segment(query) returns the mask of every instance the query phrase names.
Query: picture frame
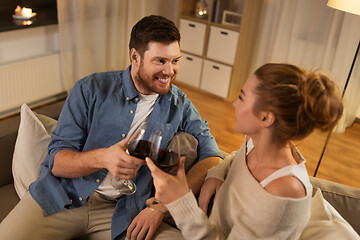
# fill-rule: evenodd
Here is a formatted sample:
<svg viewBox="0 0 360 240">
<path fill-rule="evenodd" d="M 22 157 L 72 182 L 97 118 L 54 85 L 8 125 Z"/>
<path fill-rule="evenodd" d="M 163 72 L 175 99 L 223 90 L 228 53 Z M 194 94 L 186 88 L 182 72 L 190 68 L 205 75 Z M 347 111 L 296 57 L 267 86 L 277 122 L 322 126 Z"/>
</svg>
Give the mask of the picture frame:
<svg viewBox="0 0 360 240">
<path fill-rule="evenodd" d="M 229 25 L 235 27 L 240 27 L 241 20 L 242 14 L 235 12 L 233 12 L 228 10 L 224 10 L 223 13 L 222 20 L 222 24 Z"/>
</svg>

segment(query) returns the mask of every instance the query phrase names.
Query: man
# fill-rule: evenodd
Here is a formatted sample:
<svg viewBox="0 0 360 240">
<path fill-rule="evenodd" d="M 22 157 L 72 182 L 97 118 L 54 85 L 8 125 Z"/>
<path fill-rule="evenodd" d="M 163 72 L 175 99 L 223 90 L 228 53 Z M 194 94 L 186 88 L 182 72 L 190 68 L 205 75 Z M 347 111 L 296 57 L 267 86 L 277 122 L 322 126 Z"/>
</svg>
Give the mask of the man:
<svg viewBox="0 0 360 240">
<path fill-rule="evenodd" d="M 189 133 L 198 139 L 198 152 L 199 160 L 188 173 L 189 186 L 194 192 L 198 193 L 208 169 L 217 164 L 219 160 L 220 152 L 207 126 L 207 122 L 202 119 L 193 105 L 179 89 L 171 84 L 178 70 L 180 55 L 179 43 L 181 35 L 172 21 L 159 16 L 149 16 L 142 19 L 133 27 L 129 44 L 131 64 L 125 71 L 119 71 L 93 74 L 78 81 L 67 98 L 49 146 L 49 153 L 41 168 L 41 175 L 30 187 L 29 191 L 0 226 L 0 239 L 67 239 L 89 234 L 95 239 L 109 239 L 111 234 L 111 239 L 124 239 L 126 235 L 131 239 L 150 239 L 162 221 L 164 213 L 154 211 L 145 207 L 146 200 L 151 197 L 152 181 L 150 172 L 143 160 L 131 156 L 126 153 L 126 142 L 128 134 L 143 122 L 147 123 L 147 132 L 151 132 L 155 126 L 160 124 L 167 127 L 173 135 L 180 130 Z M 138 190 L 133 195 L 124 195 L 116 191 L 111 185 L 111 177 L 134 180 Z M 172 139 L 170 135 L 167 142 Z"/>
</svg>

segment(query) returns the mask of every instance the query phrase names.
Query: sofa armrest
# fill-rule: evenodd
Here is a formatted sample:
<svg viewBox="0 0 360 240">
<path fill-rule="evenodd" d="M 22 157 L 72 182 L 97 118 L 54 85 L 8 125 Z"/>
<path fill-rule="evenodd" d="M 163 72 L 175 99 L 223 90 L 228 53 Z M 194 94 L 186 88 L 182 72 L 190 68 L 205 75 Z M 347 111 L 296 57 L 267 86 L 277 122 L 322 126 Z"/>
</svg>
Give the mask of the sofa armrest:
<svg viewBox="0 0 360 240">
<path fill-rule="evenodd" d="M 360 223 L 359 219 L 360 213 L 360 189 L 358 188 L 348 186 L 330 181 L 314 177 L 310 177 L 311 185 L 312 183 L 314 190 L 314 194 L 316 191 L 316 189 L 320 188 L 324 197 L 340 214 L 354 229 L 360 235 Z"/>
</svg>

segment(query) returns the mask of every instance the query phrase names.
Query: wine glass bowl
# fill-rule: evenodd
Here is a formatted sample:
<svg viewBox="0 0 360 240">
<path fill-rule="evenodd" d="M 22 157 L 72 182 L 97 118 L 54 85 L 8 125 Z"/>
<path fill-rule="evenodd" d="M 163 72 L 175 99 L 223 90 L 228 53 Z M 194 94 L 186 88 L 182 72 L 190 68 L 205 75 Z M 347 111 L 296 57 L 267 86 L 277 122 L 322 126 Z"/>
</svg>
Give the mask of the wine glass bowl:
<svg viewBox="0 0 360 240">
<path fill-rule="evenodd" d="M 145 158 L 149 156 L 151 146 L 151 142 L 146 140 L 144 140 L 145 132 L 147 124 L 143 122 L 136 128 L 130 136 L 127 142 L 127 147 L 129 148 L 125 151 L 132 156 L 145 160 Z M 136 185 L 133 181 L 129 180 L 125 180 L 120 178 L 117 178 L 113 176 L 111 180 L 111 184 L 116 190 L 122 194 L 127 195 L 131 195 L 135 193 L 136 191 Z"/>
<path fill-rule="evenodd" d="M 174 151 L 173 149 L 159 149 L 158 151 L 150 154 L 151 159 L 157 167 L 158 167 L 163 171 L 169 174 L 173 175 L 177 175 L 179 161 L 180 159 L 179 153 Z"/>
<path fill-rule="evenodd" d="M 171 144 L 166 148 L 162 148 L 163 143 L 162 142 L 164 135 L 169 133 L 165 131 L 156 130 L 152 135 L 152 143 L 150 151 L 150 158 L 156 166 L 160 168 L 163 171 L 169 174 L 173 175 L 177 175 L 178 170 L 178 166 L 180 159 L 180 145 L 177 138 L 173 140 L 172 144 Z M 165 205 L 155 198 L 149 198 L 146 203 L 147 207 L 157 211 L 163 212 L 167 212 Z"/>
<path fill-rule="evenodd" d="M 151 147 L 151 142 L 143 139 L 145 131 L 145 129 L 141 129 L 139 133 L 135 136 L 131 136 L 128 141 L 127 145 L 128 147 L 128 151 L 130 155 L 141 159 L 145 160 L 145 158 L 149 156 Z"/>
</svg>

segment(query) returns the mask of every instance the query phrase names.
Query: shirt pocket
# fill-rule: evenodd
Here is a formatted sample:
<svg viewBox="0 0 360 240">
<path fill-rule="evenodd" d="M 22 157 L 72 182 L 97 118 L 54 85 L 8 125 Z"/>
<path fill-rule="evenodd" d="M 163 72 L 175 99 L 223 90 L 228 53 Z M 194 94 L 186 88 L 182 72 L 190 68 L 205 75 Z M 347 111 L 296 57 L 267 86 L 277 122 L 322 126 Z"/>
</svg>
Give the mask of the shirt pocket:
<svg viewBox="0 0 360 240">
<path fill-rule="evenodd" d="M 161 132 L 162 139 L 161 143 L 160 148 L 163 149 L 167 148 L 168 145 L 171 140 L 175 134 L 177 129 L 173 124 L 169 123 L 163 123 L 155 126 L 154 130 L 160 130 Z"/>
</svg>

